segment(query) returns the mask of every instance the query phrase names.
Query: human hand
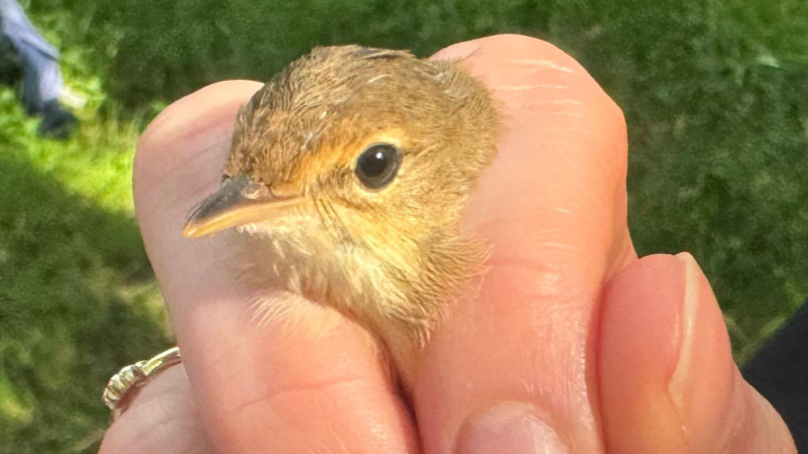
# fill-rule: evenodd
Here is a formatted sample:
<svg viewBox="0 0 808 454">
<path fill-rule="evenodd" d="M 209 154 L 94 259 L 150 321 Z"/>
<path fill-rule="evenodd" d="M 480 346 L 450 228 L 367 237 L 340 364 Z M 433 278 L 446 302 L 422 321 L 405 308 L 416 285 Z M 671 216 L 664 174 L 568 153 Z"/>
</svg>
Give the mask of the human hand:
<svg viewBox="0 0 808 454">
<path fill-rule="evenodd" d="M 227 82 L 208 87 L 173 104 L 151 125 L 139 144 L 135 164 L 135 201 L 145 243 L 165 297 L 185 362 L 154 379 L 108 432 L 101 453 L 310 452 L 464 454 L 505 453 L 796 453 L 785 425 L 765 399 L 743 381 L 734 363 L 721 313 L 705 277 L 690 255 L 636 257 L 626 225 L 626 130 L 621 112 L 577 62 L 549 44 L 520 36 L 498 36 L 456 45 L 438 53 L 435 58 L 463 58 L 463 64 L 492 89 L 503 108 L 506 127 L 497 160 L 485 173 L 465 215 L 466 227 L 494 241 L 491 267 L 474 298 L 457 303 L 420 356 L 411 398 L 414 419 L 386 372 L 367 333 L 344 318 L 317 339 L 298 335 L 274 321 L 256 327 L 246 306 L 247 291 L 223 269 L 224 238 L 190 241 L 180 235 L 188 210 L 217 186 L 228 149 L 236 110 L 261 86 L 251 82 Z M 312 322 L 333 315 L 324 308 L 310 313 Z"/>
</svg>

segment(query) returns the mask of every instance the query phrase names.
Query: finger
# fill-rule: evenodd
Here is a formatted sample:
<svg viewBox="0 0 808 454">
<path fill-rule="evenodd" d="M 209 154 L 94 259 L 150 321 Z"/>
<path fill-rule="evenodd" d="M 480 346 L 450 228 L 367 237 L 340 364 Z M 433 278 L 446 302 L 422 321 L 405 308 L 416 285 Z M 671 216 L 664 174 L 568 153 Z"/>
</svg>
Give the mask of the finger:
<svg viewBox="0 0 808 454">
<path fill-rule="evenodd" d="M 143 388 L 128 410 L 114 423 L 106 433 L 99 454 L 140 454 L 146 452 L 169 454 L 214 454 L 214 450 L 205 432 L 192 396 L 187 374 L 183 366 L 179 365 L 165 371 Z"/>
<path fill-rule="evenodd" d="M 601 452 L 594 355 L 598 303 L 602 282 L 636 257 L 626 228 L 626 132 L 622 113 L 579 64 L 558 49 L 540 40 L 517 36 L 499 36 L 453 46 L 436 57 L 461 57 L 462 64 L 490 87 L 501 106 L 505 122 L 497 159 L 484 175 L 466 213 L 466 227 L 489 238 L 494 244 L 490 270 L 481 281 L 477 294 L 458 303 L 425 352 L 416 389 L 417 414 L 427 453 L 466 453 Z"/>
<path fill-rule="evenodd" d="M 259 293 L 233 278 L 232 267 L 224 258 L 234 255 L 226 234 L 192 241 L 180 236 L 187 214 L 193 206 L 217 188 L 228 152 L 236 111 L 261 85 L 250 82 L 229 82 L 208 87 L 173 104 L 149 127 L 139 144 L 135 162 L 135 204 L 146 247 L 161 286 L 203 422 L 216 448 L 223 453 L 271 452 L 276 453 L 325 452 L 375 453 L 382 452 L 414 452 L 411 424 L 370 341 L 361 329 L 341 319 L 333 323 L 334 314 L 302 300 L 294 302 L 312 325 L 323 326 L 319 337 L 287 329 L 273 319 L 261 326 L 250 318 L 249 302 L 258 296 L 270 299 L 278 295 Z"/>
<path fill-rule="evenodd" d="M 796 453 L 796 449 L 783 421 L 766 400 L 744 381 L 732 359 L 729 339 L 720 309 L 705 276 L 689 253 L 676 256 L 653 256 L 644 258 L 625 269 L 608 285 L 604 299 L 600 358 L 602 410 L 607 451 L 616 453 L 753 454 Z"/>
</svg>

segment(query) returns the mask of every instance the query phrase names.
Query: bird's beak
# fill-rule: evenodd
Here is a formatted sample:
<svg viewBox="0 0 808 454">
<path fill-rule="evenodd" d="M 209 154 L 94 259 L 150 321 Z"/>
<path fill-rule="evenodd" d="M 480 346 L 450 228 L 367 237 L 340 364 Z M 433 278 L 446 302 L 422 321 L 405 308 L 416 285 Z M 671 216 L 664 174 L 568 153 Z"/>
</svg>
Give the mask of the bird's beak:
<svg viewBox="0 0 808 454">
<path fill-rule="evenodd" d="M 247 176 L 238 176 L 226 180 L 218 191 L 209 196 L 193 209 L 183 230 L 183 236 L 188 237 L 199 237 L 220 231 L 229 228 L 259 222 L 264 222 L 277 217 L 292 208 L 300 206 L 303 201 L 302 197 L 284 198 L 273 196 L 266 186 L 255 182 Z"/>
</svg>

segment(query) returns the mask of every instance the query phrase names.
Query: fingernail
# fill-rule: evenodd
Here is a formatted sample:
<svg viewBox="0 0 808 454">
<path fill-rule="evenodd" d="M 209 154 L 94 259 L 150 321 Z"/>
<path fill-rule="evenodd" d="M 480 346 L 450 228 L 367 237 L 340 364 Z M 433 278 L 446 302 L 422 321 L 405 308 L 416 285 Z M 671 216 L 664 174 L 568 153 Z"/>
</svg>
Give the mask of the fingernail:
<svg viewBox="0 0 808 454">
<path fill-rule="evenodd" d="M 685 283 L 684 288 L 684 297 L 678 323 L 680 332 L 679 334 L 680 342 L 678 360 L 669 384 L 669 390 L 674 405 L 680 412 L 683 408 L 685 391 L 684 386 L 692 369 L 694 342 L 693 334 L 698 306 L 698 266 L 691 254 L 683 253 L 675 257 L 683 262 Z"/>
<path fill-rule="evenodd" d="M 433 60 L 442 60 L 446 59 L 455 60 L 464 60 L 480 50 L 481 46 L 479 43 L 473 41 L 471 42 L 465 42 L 456 44 L 443 49 L 434 54 L 430 59 Z"/>
<path fill-rule="evenodd" d="M 568 452 L 566 448 L 562 443 L 556 431 L 545 421 L 537 416 L 534 408 L 526 405 L 502 403 L 488 408 L 469 417 L 461 428 L 456 445 L 456 454 L 560 454 Z"/>
<path fill-rule="evenodd" d="M 668 385 L 668 391 L 672 402 L 682 420 L 706 433 L 713 429 L 721 426 L 723 409 L 727 408 L 731 399 L 736 368 L 732 359 L 729 339 L 722 314 L 708 281 L 695 259 L 690 254 L 678 254 L 677 259 L 681 260 L 684 268 L 684 296 L 678 319 L 679 351 L 676 364 Z"/>
</svg>

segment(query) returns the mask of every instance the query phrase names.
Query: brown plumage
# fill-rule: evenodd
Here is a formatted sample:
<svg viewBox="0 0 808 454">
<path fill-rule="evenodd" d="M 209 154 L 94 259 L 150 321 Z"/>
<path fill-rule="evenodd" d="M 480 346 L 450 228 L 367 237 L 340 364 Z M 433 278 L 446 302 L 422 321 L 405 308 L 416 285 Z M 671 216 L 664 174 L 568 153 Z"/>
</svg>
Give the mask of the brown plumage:
<svg viewBox="0 0 808 454">
<path fill-rule="evenodd" d="M 461 233 L 458 220 L 476 181 L 495 156 L 499 119 L 487 89 L 453 62 L 419 60 L 407 52 L 347 46 L 319 48 L 292 63 L 256 93 L 239 114 L 222 189 L 204 201 L 192 212 L 184 234 L 195 237 L 230 227 L 238 227 L 260 245 L 261 279 L 274 288 L 300 294 L 315 302 L 328 305 L 356 320 L 386 344 L 399 368 L 407 368 L 413 351 L 424 343 L 448 301 L 456 297 L 470 277 L 482 271 L 488 249 L 482 241 Z"/>
</svg>

